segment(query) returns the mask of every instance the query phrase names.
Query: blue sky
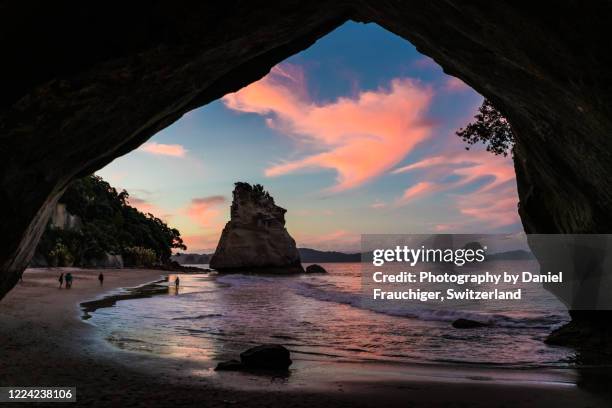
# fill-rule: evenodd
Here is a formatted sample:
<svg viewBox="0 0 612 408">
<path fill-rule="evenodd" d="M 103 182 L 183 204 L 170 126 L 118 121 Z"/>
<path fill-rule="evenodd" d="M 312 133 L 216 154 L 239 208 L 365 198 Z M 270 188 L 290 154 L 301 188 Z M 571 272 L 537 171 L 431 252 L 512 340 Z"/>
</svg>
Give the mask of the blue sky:
<svg viewBox="0 0 612 408">
<path fill-rule="evenodd" d="M 182 232 L 191 252 L 212 251 L 228 218 L 233 182 L 240 181 L 264 184 L 278 204 L 288 209 L 287 227 L 300 246 L 339 250 L 357 250 L 361 233 L 487 232 L 512 232 L 520 230 L 516 208 L 515 180 L 510 159 L 497 157 L 478 148 L 468 151 L 453 132 L 470 121 L 483 98 L 459 80 L 448 76 L 430 59 L 418 53 L 411 44 L 376 25 L 349 22 L 320 40 L 310 48 L 284 61 L 263 79 L 239 91 L 191 112 L 171 126 L 160 132 L 139 149 L 114 161 L 97 173 L 117 187 L 127 189 L 132 197 L 132 204 L 164 219 Z"/>
</svg>

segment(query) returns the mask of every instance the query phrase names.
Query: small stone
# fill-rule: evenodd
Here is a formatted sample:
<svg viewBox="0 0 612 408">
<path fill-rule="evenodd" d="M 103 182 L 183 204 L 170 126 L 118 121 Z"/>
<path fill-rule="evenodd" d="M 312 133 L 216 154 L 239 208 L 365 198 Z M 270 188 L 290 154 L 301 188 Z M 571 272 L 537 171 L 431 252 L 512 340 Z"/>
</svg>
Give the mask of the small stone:
<svg viewBox="0 0 612 408">
<path fill-rule="evenodd" d="M 451 325 L 455 328 L 465 329 L 474 328 L 486 327 L 491 326 L 487 323 L 485 323 L 473 320 L 460 318 L 460 319 L 455 320 Z"/>
<path fill-rule="evenodd" d="M 241 362 L 246 368 L 253 369 L 287 370 L 292 363 L 289 350 L 282 345 L 268 344 L 254 347 L 245 351 L 240 354 Z"/>
<path fill-rule="evenodd" d="M 215 371 L 237 371 L 241 370 L 245 368 L 243 364 L 240 361 L 233 359 L 228 361 L 218 363 L 215 369 Z"/>
</svg>

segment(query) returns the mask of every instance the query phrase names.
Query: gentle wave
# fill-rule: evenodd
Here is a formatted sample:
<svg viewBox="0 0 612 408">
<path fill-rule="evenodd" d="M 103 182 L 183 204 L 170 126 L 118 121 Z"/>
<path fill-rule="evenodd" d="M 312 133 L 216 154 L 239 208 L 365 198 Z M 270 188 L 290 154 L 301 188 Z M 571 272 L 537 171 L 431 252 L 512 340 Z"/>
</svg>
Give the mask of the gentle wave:
<svg viewBox="0 0 612 408">
<path fill-rule="evenodd" d="M 222 317 L 224 315 L 220 314 L 216 314 L 215 313 L 211 314 L 202 314 L 195 316 L 191 316 L 177 317 L 170 319 L 173 320 L 198 320 L 202 319 L 218 317 Z"/>
<path fill-rule="evenodd" d="M 563 316 L 554 314 L 542 316 L 519 318 L 498 314 L 489 314 L 472 311 L 454 310 L 443 310 L 423 309 L 407 310 L 403 308 L 392 309 L 387 307 L 383 309 L 373 307 L 372 303 L 365 302 L 362 294 L 328 289 L 333 285 L 326 284 L 324 288 L 308 282 L 300 282 L 292 285 L 296 293 L 305 297 L 313 298 L 317 300 L 342 304 L 361 309 L 396 317 L 403 317 L 429 321 L 453 322 L 458 319 L 467 319 L 477 321 L 498 327 L 532 329 L 551 329 L 556 327 L 564 321 Z"/>
</svg>

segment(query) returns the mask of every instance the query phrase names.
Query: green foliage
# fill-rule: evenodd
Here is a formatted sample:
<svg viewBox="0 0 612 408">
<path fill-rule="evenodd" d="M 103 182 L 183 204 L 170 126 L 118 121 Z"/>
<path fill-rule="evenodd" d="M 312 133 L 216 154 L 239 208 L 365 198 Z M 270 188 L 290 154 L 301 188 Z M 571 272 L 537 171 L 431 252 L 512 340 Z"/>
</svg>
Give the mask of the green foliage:
<svg viewBox="0 0 612 408">
<path fill-rule="evenodd" d="M 59 201 L 65 204 L 68 212 L 81 218 L 83 226 L 79 231 L 58 229 L 49 225 L 40 241 L 38 249 L 39 253 L 48 254 L 59 241 L 65 245 L 73 256 L 75 265 L 82 265 L 89 259 L 101 258 L 105 253 L 123 254 L 127 248 L 138 247 L 149 249 L 155 254 L 154 259 L 164 263 L 168 262 L 174 248 L 186 250 L 179 231 L 166 225 L 163 221 L 151 214 L 145 214 L 129 205 L 129 195 L 126 190 L 119 192 L 108 183 L 98 176 L 89 176 L 75 181 L 66 191 Z"/>
<path fill-rule="evenodd" d="M 123 258 L 125 266 L 143 267 L 147 267 L 151 266 L 155 264 L 157 260 L 157 254 L 152 249 L 141 247 L 129 247 L 124 249 L 123 254 Z"/>
<path fill-rule="evenodd" d="M 263 185 L 259 184 L 255 184 L 251 186 L 249 183 L 243 182 L 236 182 L 234 187 L 251 192 L 252 197 L 258 200 L 263 200 L 261 199 L 269 200 L 274 204 L 274 200 L 270 193 L 264 189 Z"/>
<path fill-rule="evenodd" d="M 52 266 L 64 267 L 73 265 L 74 259 L 68 247 L 61 242 L 57 242 L 52 250 L 48 252 L 47 257 L 48 262 Z"/>
<path fill-rule="evenodd" d="M 469 150 L 469 146 L 478 143 L 482 143 L 486 146 L 486 150 L 497 155 L 507 156 L 508 152 L 513 150 L 515 138 L 511 127 L 508 121 L 492 104 L 489 100 L 485 99 L 478 112 L 475 117 L 475 121 L 470 123 L 464 128 L 459 129 L 456 133 L 461 138 L 468 144 L 465 150 Z"/>
</svg>

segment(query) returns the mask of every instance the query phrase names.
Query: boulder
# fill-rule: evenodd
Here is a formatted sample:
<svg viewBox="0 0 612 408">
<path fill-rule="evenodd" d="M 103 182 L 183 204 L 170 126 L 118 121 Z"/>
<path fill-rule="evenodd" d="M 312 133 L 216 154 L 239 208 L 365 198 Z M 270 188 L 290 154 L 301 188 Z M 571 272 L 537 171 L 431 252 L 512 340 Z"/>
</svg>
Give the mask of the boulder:
<svg viewBox="0 0 612 408">
<path fill-rule="evenodd" d="M 265 344 L 251 348 L 245 351 L 240 354 L 241 363 L 245 368 L 250 369 L 283 370 L 287 370 L 292 363 L 289 350 L 282 345 L 270 344 Z"/>
<path fill-rule="evenodd" d="M 233 359 L 228 361 L 218 363 L 215 369 L 215 371 L 239 371 L 244 369 L 245 367 L 240 361 Z"/>
<path fill-rule="evenodd" d="M 327 273 L 327 270 L 321 266 L 317 264 L 312 264 L 305 268 L 306 273 Z"/>
<path fill-rule="evenodd" d="M 473 320 L 460 318 L 460 319 L 455 320 L 451 325 L 455 328 L 464 329 L 475 328 L 486 327 L 491 326 L 487 323 L 485 323 Z"/>
<path fill-rule="evenodd" d="M 575 319 L 556 329 L 545 339 L 545 344 L 575 348 L 581 351 L 580 356 L 582 362 L 588 362 L 588 359 L 595 359 L 594 364 L 604 354 L 608 360 L 612 353 L 612 327 L 608 324 L 602 324 L 599 320 L 594 322 Z M 598 315 L 598 312 L 593 313 Z"/>
<path fill-rule="evenodd" d="M 304 272 L 295 242 L 285 227 L 285 216 L 286 210 L 276 205 L 269 193 L 260 185 L 251 186 L 247 183 L 237 182 L 234 189 L 230 220 L 224 228 L 215 252 L 210 261 L 210 267 L 221 272 L 245 272 L 300 273 Z"/>
</svg>

